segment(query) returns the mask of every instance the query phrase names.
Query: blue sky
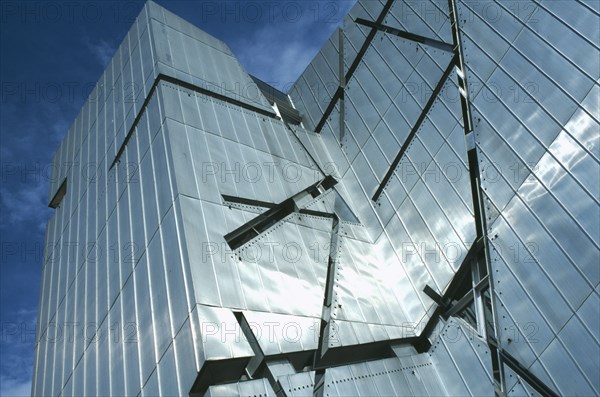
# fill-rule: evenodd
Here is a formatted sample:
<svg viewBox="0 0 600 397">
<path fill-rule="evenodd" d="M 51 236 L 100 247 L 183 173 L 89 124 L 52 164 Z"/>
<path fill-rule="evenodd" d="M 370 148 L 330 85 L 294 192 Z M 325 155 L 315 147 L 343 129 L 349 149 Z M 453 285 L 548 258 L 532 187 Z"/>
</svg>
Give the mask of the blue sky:
<svg viewBox="0 0 600 397">
<path fill-rule="evenodd" d="M 0 316 L 1 328 L 0 351 L 0 396 L 29 395 L 30 387 L 44 240 L 45 224 L 53 211 L 47 207 L 48 171 L 51 158 L 87 96 L 142 7 L 144 1 L 48 2 L 3 0 L 0 4 L 0 153 L 1 173 L 0 196 Z M 157 2 L 228 44 L 248 72 L 280 87 L 295 81 L 353 4 L 354 0 L 330 1 L 303 0 L 297 1 L 163 1 Z"/>
</svg>

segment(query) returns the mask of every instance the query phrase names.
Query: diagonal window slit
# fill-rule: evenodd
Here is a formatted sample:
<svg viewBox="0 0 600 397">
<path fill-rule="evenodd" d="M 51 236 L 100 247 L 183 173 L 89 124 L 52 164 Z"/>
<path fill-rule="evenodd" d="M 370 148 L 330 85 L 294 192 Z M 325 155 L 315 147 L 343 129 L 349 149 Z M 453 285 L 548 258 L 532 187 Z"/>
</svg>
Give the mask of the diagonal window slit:
<svg viewBox="0 0 600 397">
<path fill-rule="evenodd" d="M 453 53 L 454 51 L 454 45 L 441 41 L 405 31 L 376 22 L 366 20 L 358 17 L 355 21 L 358 24 L 376 29 L 380 31 L 400 37 L 426 45 L 445 51 Z"/>
<path fill-rule="evenodd" d="M 447 67 L 416 122 L 415 123 L 399 152 L 390 166 L 386 174 L 382 180 L 372 199 L 375 203 L 377 201 L 384 190 L 409 146 L 422 124 L 442 89 L 446 81 L 453 70 L 457 63 L 458 57 L 455 55 L 450 62 Z"/>
<path fill-rule="evenodd" d="M 377 28 L 372 28 L 365 41 L 349 67 L 344 79 L 344 87 L 339 86 L 318 123 L 315 128 L 315 132 L 320 133 L 332 112 L 337 102 L 343 95 L 345 84 L 350 81 L 352 77 L 370 46 L 375 37 L 377 32 Z M 394 1 L 395 0 L 387 0 L 386 4 L 377 19 L 376 24 L 381 24 L 387 15 Z"/>
<path fill-rule="evenodd" d="M 222 195 L 223 200 L 225 203 L 238 204 L 255 207 L 272 208 L 277 205 L 274 203 L 251 199 L 233 196 L 226 195 Z"/>
<path fill-rule="evenodd" d="M 278 204 L 273 204 L 247 199 L 228 196 L 223 196 L 226 201 L 242 203 L 255 203 L 249 205 L 259 205 L 257 203 L 263 203 L 260 206 L 271 208 L 263 213 L 226 235 L 224 237 L 231 249 L 234 250 L 266 231 L 289 215 L 295 212 L 306 213 L 315 212 L 298 208 L 297 201 L 310 195 L 314 199 L 334 187 L 337 182 L 331 175 L 327 177 Z"/>
<path fill-rule="evenodd" d="M 49 207 L 54 209 L 58 208 L 67 191 L 67 178 L 65 178 L 61 184 L 59 188 L 49 204 Z"/>
<path fill-rule="evenodd" d="M 517 375 L 523 379 L 536 391 L 543 396 L 558 397 L 558 394 L 530 371 L 527 367 L 522 364 L 515 358 L 510 354 L 503 349 L 500 353 L 503 363 L 513 370 Z"/>
<path fill-rule="evenodd" d="M 130 127 L 114 159 L 109 168 L 110 171 L 120 160 L 126 148 L 147 108 L 149 103 L 157 89 L 158 85 L 163 81 L 206 96 L 208 98 L 213 98 L 237 106 L 273 119 L 278 119 L 277 115 L 272 112 L 263 109 L 234 98 L 229 97 L 200 86 L 181 80 L 177 78 L 160 73 L 156 78 L 138 113 Z"/>
</svg>

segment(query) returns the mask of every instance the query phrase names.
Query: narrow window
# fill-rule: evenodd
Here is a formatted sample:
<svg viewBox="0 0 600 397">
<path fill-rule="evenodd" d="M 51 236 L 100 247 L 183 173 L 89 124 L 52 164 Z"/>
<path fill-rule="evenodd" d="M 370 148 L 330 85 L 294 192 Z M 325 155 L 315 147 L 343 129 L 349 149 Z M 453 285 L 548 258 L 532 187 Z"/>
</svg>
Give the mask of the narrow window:
<svg viewBox="0 0 600 397">
<path fill-rule="evenodd" d="M 49 205 L 50 208 L 54 208 L 54 209 L 58 208 L 62 200 L 66 193 L 67 189 L 67 179 L 65 178 L 60 186 L 58 190 L 52 199 Z"/>
</svg>

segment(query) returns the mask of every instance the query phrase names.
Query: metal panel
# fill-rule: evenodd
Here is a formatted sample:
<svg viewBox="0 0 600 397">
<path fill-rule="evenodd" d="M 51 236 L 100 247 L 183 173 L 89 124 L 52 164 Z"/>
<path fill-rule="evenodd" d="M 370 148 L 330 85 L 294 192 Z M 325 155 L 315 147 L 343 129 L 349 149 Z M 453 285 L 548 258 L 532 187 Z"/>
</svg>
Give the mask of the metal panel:
<svg viewBox="0 0 600 397">
<path fill-rule="evenodd" d="M 170 165 L 170 169 L 173 175 L 172 181 L 175 186 L 173 188 L 175 194 L 183 194 L 191 197 L 198 198 L 198 189 L 196 185 L 196 179 L 194 173 L 194 169 L 192 165 L 192 157 L 190 153 L 190 146 L 188 142 L 185 125 L 168 118 L 163 128 L 166 130 L 166 140 L 170 153 L 169 157 Z M 169 112 L 166 117 L 170 117 Z"/>
<path fill-rule="evenodd" d="M 159 220 L 163 218 L 172 204 L 173 200 L 173 193 L 171 189 L 171 178 L 168 166 L 165 141 L 165 132 L 162 128 L 157 134 L 151 148 L 152 159 L 154 174 L 154 182 L 157 186 L 156 195 L 158 206 L 158 214 Z"/>
<path fill-rule="evenodd" d="M 291 100 L 304 117 L 304 125 L 291 128 L 273 116 L 267 100 L 248 86 L 254 84 L 225 44 L 151 2 L 144 7 L 54 155 L 50 199 L 67 177 L 67 193 L 48 225 L 46 254 L 55 254 L 44 263 L 33 394 L 94 395 L 182 395 L 199 386 L 206 395 L 275 395 L 266 377 L 239 383 L 242 368 L 256 353 L 240 332 L 241 312 L 268 361 L 253 370 L 253 376 L 270 376 L 287 396 L 313 394 L 342 395 L 486 395 L 494 391 L 489 347 L 463 320 L 451 319 L 439 334 L 419 335 L 438 306 L 422 292 L 426 284 L 443 295 L 475 239 L 472 189 L 463 116 L 457 82 L 461 73 L 451 71 L 437 97 L 429 100 L 453 54 L 356 23 L 355 18 L 377 21 L 386 1 L 359 1 L 344 22 L 344 32 L 335 31 L 293 87 Z M 600 394 L 599 371 L 598 299 L 600 247 L 598 103 L 600 70 L 598 34 L 593 28 L 599 11 L 591 3 L 456 1 L 483 194 L 495 293 L 492 297 L 499 330 L 499 347 L 560 394 Z M 304 367 L 313 351 L 392 341 L 421 336 L 435 343 L 428 353 L 359 363 L 336 362 L 323 373 Z M 448 1 L 394 2 L 382 23 L 451 44 Z M 293 213 L 232 252 L 223 236 L 318 181 L 332 174 L 338 183 L 333 190 L 295 202 L 299 207 L 335 215 Z M 55 322 L 99 323 L 96 341 L 78 329 L 73 342 L 49 343 Z M 508 395 L 530 394 L 534 389 L 505 367 Z M 341 102 L 330 103 L 340 88 L 339 43 L 344 42 L 343 73 L 354 65 Z M 95 179 L 63 165 L 72 162 L 97 166 Z M 75 241 L 81 246 L 96 242 L 97 258 L 63 244 Z M 212 373 L 225 372 L 227 384 L 206 384 Z M 256 202 L 250 205 L 226 203 L 223 194 Z M 148 98 L 158 72 L 172 77 L 160 82 Z M 371 198 L 383 182 L 387 185 L 375 203 Z M 132 323 L 136 343 L 126 343 Z M 361 51 L 369 32 L 376 38 Z M 128 133 L 142 111 L 132 136 Z M 320 124 L 320 134 L 308 131 Z"/>
<path fill-rule="evenodd" d="M 192 385 L 199 370 L 199 366 L 195 354 L 193 339 L 194 330 L 192 330 L 192 321 L 188 318 L 182 326 L 178 333 L 175 337 L 173 342 L 175 359 L 175 365 L 177 369 L 176 375 L 178 379 L 179 391 L 179 395 L 184 395 L 189 393 L 189 385 Z"/>
<path fill-rule="evenodd" d="M 258 237 L 255 243 L 247 244 L 235 253 L 244 262 L 255 262 L 261 278 L 270 288 L 265 290 L 263 295 L 272 311 L 276 313 L 315 317 L 321 316 L 325 279 L 327 271 L 327 257 L 323 255 L 315 255 L 314 247 L 324 249 L 330 241 L 330 233 L 282 221 Z M 299 267 L 311 270 L 309 277 L 299 277 Z M 324 226 L 331 223 L 331 219 L 320 219 Z M 306 218 L 308 214 L 301 217 Z"/>
<path fill-rule="evenodd" d="M 275 355 L 301 351 L 316 350 L 319 334 L 320 318 L 316 317 L 302 317 L 250 311 L 244 311 L 243 313 L 264 355 Z"/>
<path fill-rule="evenodd" d="M 430 374 L 428 367 L 433 364 L 423 356 L 424 362 L 420 357 L 417 365 L 411 358 L 409 362 L 403 362 L 397 358 L 393 358 L 327 369 L 325 373 L 324 392 L 332 396 L 345 396 L 349 395 L 364 396 L 395 396 L 418 395 L 435 395 L 444 389 L 438 377 L 425 376 Z"/>
<path fill-rule="evenodd" d="M 218 291 L 217 278 L 215 270 L 215 266 L 221 266 L 221 258 L 227 256 L 223 251 L 225 248 L 224 242 L 215 241 L 213 245 L 208 245 L 213 242 L 208 238 L 206 229 L 205 222 L 184 222 L 182 226 L 183 232 L 182 239 L 188 241 L 187 248 L 187 254 L 193 280 L 202 280 L 202 288 L 194 288 L 196 302 L 212 305 L 221 306 L 220 295 Z M 204 207 L 201 201 L 192 199 L 184 196 L 180 196 L 179 201 L 181 209 L 182 219 L 205 219 L 204 214 Z"/>
<path fill-rule="evenodd" d="M 207 240 L 201 240 L 201 243 L 216 243 L 217 250 L 215 254 L 210 254 L 213 263 L 215 276 L 219 291 L 220 299 L 223 306 L 228 307 L 242 309 L 246 308 L 238 270 L 236 265 L 236 261 L 223 236 L 232 230 L 244 223 L 243 217 L 238 213 L 221 206 L 206 202 L 202 202 L 203 214 L 206 224 L 215 226 L 206 229 L 207 236 Z M 203 273 L 198 273 L 200 277 L 194 280 L 200 286 L 203 279 Z M 206 258 L 207 254 L 205 254 L 199 258 Z"/>
<path fill-rule="evenodd" d="M 258 380 L 253 380 L 217 386 L 211 386 L 206 393 L 204 397 L 218 397 L 241 396 L 251 395 L 254 396 L 275 397 L 276 395 L 268 381 L 265 379 L 256 379 Z"/>
<path fill-rule="evenodd" d="M 168 301 L 171 317 L 171 335 L 176 335 L 196 302 L 191 300 L 191 281 L 186 277 L 187 275 L 183 268 L 184 264 L 179 244 L 180 237 L 178 233 L 175 216 L 175 209 L 172 208 L 163 219 L 160 230 L 164 256 L 164 268 L 167 291 Z"/>
<path fill-rule="evenodd" d="M 173 336 L 171 332 L 169 307 L 163 303 L 168 301 L 166 287 L 163 257 L 160 234 L 157 232 L 149 243 L 147 253 L 149 282 L 151 293 L 152 316 L 155 336 L 155 344 L 154 346 L 156 357 L 161 357 L 171 340 Z"/>
<path fill-rule="evenodd" d="M 152 306 L 150 295 L 150 284 L 148 272 L 147 254 L 143 254 L 139 262 L 134 271 L 135 294 L 136 308 L 137 340 L 140 346 L 151 346 L 152 348 L 139 348 L 140 375 L 141 385 L 145 384 L 155 367 L 156 360 L 154 330 L 151 310 L 148 310 L 148 301 Z"/>
<path fill-rule="evenodd" d="M 562 344 L 559 339 L 554 339 L 545 351 L 540 356 L 540 361 L 544 366 L 552 379 L 556 385 L 557 390 L 562 394 L 569 393 L 573 393 L 577 395 L 592 395 L 597 393 L 586 376 L 573 357 L 568 353 L 570 353 Z"/>
<path fill-rule="evenodd" d="M 384 21 L 386 25 L 399 28 L 405 31 L 448 43 L 452 42 L 449 16 L 448 3 L 443 0 L 428 0 L 430 1 L 408 2 L 397 2 L 392 6 L 388 15 Z"/>
<path fill-rule="evenodd" d="M 493 394 L 494 387 L 492 377 L 492 372 L 490 354 L 485 341 L 477 336 L 476 331 L 469 326 L 460 319 L 452 319 L 443 328 L 435 341 L 429 353 L 440 378 L 449 395 L 488 395 Z"/>
<path fill-rule="evenodd" d="M 405 322 L 398 325 L 392 325 L 380 324 L 372 322 L 361 322 L 340 320 L 333 317 L 330 321 L 325 332 L 328 336 L 327 341 L 327 349 L 334 349 L 340 347 L 351 346 L 398 339 L 404 339 L 416 336 L 416 331 L 412 323 Z"/>
<path fill-rule="evenodd" d="M 118 345 L 122 345 L 123 365 L 123 371 L 125 382 L 125 394 L 139 393 L 141 387 L 140 378 L 139 346 L 138 333 L 139 327 L 136 320 L 136 308 L 135 281 L 133 276 L 130 276 L 121 291 L 120 298 L 122 314 L 121 320 L 117 325 L 111 324 L 109 329 L 113 334 L 113 339 L 108 343 L 115 343 L 115 340 L 119 341 Z M 117 378 L 122 374 L 116 374 Z M 116 392 L 111 389 L 113 395 Z"/>
<path fill-rule="evenodd" d="M 141 395 L 144 396 L 151 397 L 160 395 L 159 392 L 158 377 L 158 373 L 156 369 L 152 372 L 152 373 L 150 377 L 144 385 L 141 391 Z"/>
<path fill-rule="evenodd" d="M 271 109 L 267 101 L 259 91 L 249 89 L 253 84 L 249 76 L 245 73 L 237 60 L 231 55 L 230 51 L 224 52 L 222 46 L 217 44 L 218 48 L 202 41 L 195 37 L 187 36 L 176 26 L 169 25 L 169 21 L 162 23 L 154 19 L 149 21 L 156 53 L 157 68 L 160 72 L 177 78 L 217 93 L 270 111 Z M 193 61 L 188 63 L 185 53 L 197 53 L 204 62 Z M 198 63 L 200 67 L 189 68 L 189 63 Z M 210 43 L 214 45 L 217 40 L 213 38 Z M 209 35 L 204 33 L 204 38 Z"/>
<path fill-rule="evenodd" d="M 107 318 L 107 324 L 110 324 L 110 331 L 108 343 L 108 353 L 107 362 L 103 363 L 103 367 L 102 371 L 108 370 L 109 379 L 106 385 L 112 390 L 122 390 L 124 393 L 127 389 L 140 391 L 139 378 L 136 385 L 135 378 L 130 382 L 126 382 L 126 372 L 124 346 L 124 336 L 121 331 L 125 331 L 123 325 L 123 314 L 120 296 L 115 302 L 110 311 Z M 129 285 L 128 289 L 132 289 Z"/>
<path fill-rule="evenodd" d="M 338 258 L 339 264 L 336 269 L 334 288 L 334 304 L 332 318 L 375 324 L 401 326 L 409 322 L 409 318 L 398 312 L 398 308 L 403 308 L 402 302 L 394 292 L 398 290 L 402 282 L 403 273 L 399 271 L 400 267 L 395 263 L 385 265 L 393 256 L 389 255 L 385 257 L 378 255 L 382 250 L 374 247 L 370 244 L 343 237 L 341 241 L 341 248 Z M 379 247 L 386 245 L 380 242 Z"/>
<path fill-rule="evenodd" d="M 598 351 L 598 337 L 583 326 L 590 314 L 575 315 L 592 293 L 600 275 L 596 266 L 589 267 L 600 259 L 600 232 L 597 227 L 600 219 L 597 196 L 598 155 L 593 150 L 597 145 L 589 139 L 589 131 L 598 129 L 598 118 L 585 108 L 584 99 L 594 93 L 600 73 L 597 56 L 584 61 L 578 53 L 598 51 L 597 45 L 589 40 L 589 31 L 579 24 L 588 18 L 593 18 L 594 12 L 578 3 L 580 18 L 576 23 L 570 16 L 573 10 L 551 2 L 535 4 L 492 2 L 477 5 L 460 1 L 462 13 L 470 13 L 472 22 L 461 25 L 462 32 L 467 39 L 463 47 L 469 75 L 479 86 L 479 91 L 473 91 L 474 118 L 479 150 L 483 159 L 483 187 L 497 210 L 490 211 L 493 263 L 498 283 L 496 288 L 500 326 L 504 329 L 501 344 L 546 384 L 562 394 L 598 393 L 598 381 L 590 376 L 598 364 L 586 358 L 584 351 Z M 483 11 L 486 7 L 496 9 L 502 16 L 494 19 Z M 578 336 L 570 331 L 579 328 Z M 557 362 L 563 363 L 559 372 Z M 498 46 L 489 45 L 493 40 Z"/>
<path fill-rule="evenodd" d="M 142 202 L 144 210 L 144 227 L 145 231 L 146 245 L 154 235 L 158 227 L 159 218 L 158 217 L 158 210 L 156 196 L 156 187 L 154 181 L 154 176 L 152 166 L 152 156 L 149 150 L 140 161 L 140 178 L 142 193 Z"/>
<path fill-rule="evenodd" d="M 157 364 L 159 391 L 160 389 L 160 395 L 168 395 L 174 390 L 179 390 L 177 373 L 177 369 L 175 363 L 173 349 L 173 343 L 171 343 L 162 356 Z"/>
<path fill-rule="evenodd" d="M 287 397 L 308 397 L 313 396 L 315 372 L 311 371 L 309 372 L 304 372 L 291 375 L 286 375 L 278 378 L 278 382 L 279 382 L 283 391 Z"/>
<path fill-rule="evenodd" d="M 541 395 L 534 390 L 527 382 L 527 381 L 521 378 L 515 373 L 509 367 L 505 365 L 504 367 L 505 375 L 507 378 L 507 384 L 509 385 L 507 395 L 517 397 L 524 397 L 528 396 L 537 397 Z"/>
<path fill-rule="evenodd" d="M 231 309 L 210 307 L 202 305 L 197 305 L 194 315 L 197 316 L 198 324 L 200 328 L 195 330 L 200 336 L 202 345 L 203 356 L 200 362 L 219 360 L 242 357 L 252 357 L 254 354 L 252 349 L 247 340 L 240 337 L 241 329 Z"/>
</svg>

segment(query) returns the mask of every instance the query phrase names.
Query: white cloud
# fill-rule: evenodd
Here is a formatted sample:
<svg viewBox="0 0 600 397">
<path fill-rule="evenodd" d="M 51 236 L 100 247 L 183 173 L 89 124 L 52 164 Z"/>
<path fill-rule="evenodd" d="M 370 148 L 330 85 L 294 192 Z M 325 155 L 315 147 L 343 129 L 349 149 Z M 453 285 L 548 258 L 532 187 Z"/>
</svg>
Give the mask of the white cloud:
<svg viewBox="0 0 600 397">
<path fill-rule="evenodd" d="M 47 206 L 47 184 L 41 181 L 30 184 L 23 188 L 16 190 L 10 190 L 3 186 L 0 192 L 0 202 L 5 212 L 5 215 L 0 224 L 3 230 L 7 230 L 12 226 L 27 223 L 37 225 L 37 232 L 44 232 L 45 226 L 50 210 L 46 210 Z M 44 175 L 39 175 L 40 180 Z"/>
<path fill-rule="evenodd" d="M 31 396 L 31 380 L 22 380 L 14 379 L 4 376 L 0 376 L 0 395 L 4 397 Z"/>
<path fill-rule="evenodd" d="M 103 40 L 94 43 L 90 39 L 86 37 L 84 41 L 88 48 L 92 53 L 101 63 L 103 67 L 106 67 L 112 58 L 114 54 L 116 49 L 107 42 Z"/>
<path fill-rule="evenodd" d="M 3 320 L 6 325 L 9 325 L 22 327 L 21 332 L 13 333 L 7 332 L 0 342 L 0 368 L 1 372 L 0 379 L 0 396 L 29 396 L 31 392 L 31 383 L 33 362 L 34 334 L 37 318 L 37 309 L 30 307 L 21 307 L 17 309 L 3 314 Z M 23 334 L 24 329 L 31 331 L 31 333 Z"/>
<path fill-rule="evenodd" d="M 37 316 L 37 310 L 34 308 L 25 308 L 23 307 L 18 309 L 16 313 L 17 315 L 22 317 L 29 318 L 33 317 L 34 322 Z"/>
<path fill-rule="evenodd" d="M 237 49 L 236 55 L 247 71 L 281 89 L 287 84 L 295 82 L 320 49 L 322 45 L 329 37 L 337 27 L 337 23 L 325 23 L 308 18 L 304 18 L 291 22 L 268 23 L 248 37 L 243 37 L 233 46 Z"/>
</svg>

